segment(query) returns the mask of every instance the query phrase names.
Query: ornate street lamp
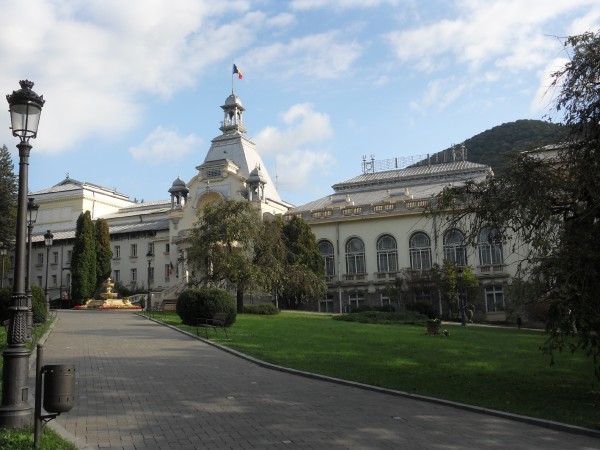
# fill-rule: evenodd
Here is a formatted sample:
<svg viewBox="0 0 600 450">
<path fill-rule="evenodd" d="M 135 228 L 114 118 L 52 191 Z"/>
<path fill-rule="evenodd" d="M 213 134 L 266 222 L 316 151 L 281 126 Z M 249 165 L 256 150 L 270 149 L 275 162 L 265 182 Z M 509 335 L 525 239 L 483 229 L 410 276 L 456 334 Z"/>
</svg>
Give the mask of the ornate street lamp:
<svg viewBox="0 0 600 450">
<path fill-rule="evenodd" d="M 14 280 L 11 306 L 9 308 L 9 324 L 7 336 L 7 344 L 3 353 L 3 370 L 2 401 L 0 408 L 0 427 L 11 428 L 24 428 L 31 423 L 33 408 L 28 402 L 29 394 L 28 379 L 30 351 L 25 347 L 28 335 L 27 326 L 27 313 L 28 309 L 25 276 L 26 232 L 29 154 L 32 147 L 28 141 L 36 136 L 44 99 L 32 90 L 34 83 L 23 79 L 20 83 L 21 89 L 12 92 L 7 97 L 11 119 L 12 135 L 21 139 L 17 147 L 19 151 L 19 175 Z"/>
<path fill-rule="evenodd" d="M 0 256 L 2 260 L 2 277 L 0 281 L 1 285 L 2 290 L 4 288 L 5 268 L 5 258 L 7 254 L 7 250 L 3 242 L 0 245 Z"/>
<path fill-rule="evenodd" d="M 27 206 L 27 212 L 28 216 L 27 223 L 27 251 L 26 266 L 25 285 L 27 301 L 27 306 L 28 310 L 26 314 L 27 320 L 28 337 L 32 337 L 33 327 L 33 312 L 32 305 L 31 282 L 31 274 L 32 242 L 32 232 L 37 219 L 39 209 L 39 205 L 35 203 L 34 198 L 30 197 L 29 196 Z"/>
<path fill-rule="evenodd" d="M 49 250 L 53 243 L 53 239 L 54 235 L 50 230 L 46 230 L 48 231 L 44 234 L 44 239 L 47 252 L 46 257 L 46 268 L 45 291 L 45 299 L 47 314 L 50 310 L 50 305 L 48 293 L 48 280 L 49 258 Z"/>
<path fill-rule="evenodd" d="M 27 247 L 26 270 L 25 280 L 26 284 L 26 291 L 29 291 L 31 286 L 30 280 L 31 270 L 32 241 L 32 233 L 34 226 L 36 222 L 39 209 L 39 205 L 35 203 L 34 198 L 30 197 L 29 196 L 27 206 Z"/>
<path fill-rule="evenodd" d="M 149 315 L 150 314 L 152 310 L 152 304 L 151 306 L 152 301 L 151 296 L 151 263 L 154 256 L 154 255 L 150 249 L 146 255 L 148 263 L 148 273 L 147 277 L 148 281 L 148 290 L 146 306 L 146 311 Z"/>
</svg>

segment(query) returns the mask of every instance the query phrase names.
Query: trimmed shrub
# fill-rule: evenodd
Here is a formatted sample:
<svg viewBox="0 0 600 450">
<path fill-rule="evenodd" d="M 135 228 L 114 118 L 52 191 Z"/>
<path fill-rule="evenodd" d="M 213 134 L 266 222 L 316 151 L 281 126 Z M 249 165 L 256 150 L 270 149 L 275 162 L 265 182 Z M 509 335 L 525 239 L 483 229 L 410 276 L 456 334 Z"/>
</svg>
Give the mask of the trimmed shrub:
<svg viewBox="0 0 600 450">
<path fill-rule="evenodd" d="M 33 285 L 31 288 L 32 298 L 32 302 L 33 322 L 36 324 L 40 324 L 45 322 L 47 318 L 47 312 L 45 300 L 45 294 L 43 289 L 37 285 Z"/>
<path fill-rule="evenodd" d="M 235 322 L 237 313 L 236 304 L 236 298 L 231 292 L 219 289 L 211 288 L 201 288 L 199 289 L 189 289 L 182 292 L 177 299 L 176 310 L 183 323 L 184 324 L 194 326 L 198 318 L 212 318 L 216 312 L 224 312 L 229 314 L 225 326 L 229 326 Z"/>
<path fill-rule="evenodd" d="M 280 312 L 278 308 L 271 304 L 262 304 L 258 305 L 244 305 L 244 314 L 270 315 L 276 315 Z"/>
<path fill-rule="evenodd" d="M 351 313 L 333 316 L 334 320 L 363 323 L 380 324 L 423 324 L 427 319 L 427 317 L 417 312 L 409 311 L 403 314 L 375 311 L 365 311 L 367 312 L 355 313 Z"/>
<path fill-rule="evenodd" d="M 369 311 L 391 312 L 395 312 L 395 305 L 391 304 L 392 305 L 376 305 L 363 304 L 352 307 L 350 313 L 359 313 Z"/>
<path fill-rule="evenodd" d="M 407 311 L 414 311 L 424 315 L 430 318 L 436 318 L 437 316 L 436 310 L 434 308 L 430 303 L 424 302 L 414 302 L 406 305 Z"/>
</svg>

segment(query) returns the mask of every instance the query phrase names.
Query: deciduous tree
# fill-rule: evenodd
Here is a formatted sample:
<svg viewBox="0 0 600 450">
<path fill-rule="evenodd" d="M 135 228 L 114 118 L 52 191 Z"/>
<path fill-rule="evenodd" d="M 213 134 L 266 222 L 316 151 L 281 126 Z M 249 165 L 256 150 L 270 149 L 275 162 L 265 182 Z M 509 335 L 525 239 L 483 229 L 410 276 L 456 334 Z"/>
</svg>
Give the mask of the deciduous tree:
<svg viewBox="0 0 600 450">
<path fill-rule="evenodd" d="M 325 271 L 324 262 L 318 248 L 315 236 L 307 222 L 300 218 L 294 216 L 283 228 L 288 257 L 285 280 L 282 290 L 283 297 L 289 307 L 295 308 L 300 304 L 310 300 L 316 300 L 324 296 L 327 290 L 325 279 Z"/>
<path fill-rule="evenodd" d="M 553 110 L 565 126 L 565 135 L 554 148 L 519 154 L 501 176 L 491 177 L 479 184 L 471 182 L 445 190 L 438 198 L 438 210 L 450 213 L 451 221 L 467 223 L 470 228 L 469 241 L 476 242 L 481 229 L 496 229 L 489 238 L 506 244 L 521 258 L 512 298 L 522 307 L 544 312 L 548 337 L 544 350 L 552 356 L 558 350 L 584 351 L 593 358 L 596 375 L 600 377 L 600 249 L 600 126 L 600 34 L 596 32 L 566 38 L 564 45 L 570 61 L 553 74 L 551 89 L 556 95 Z"/>
<path fill-rule="evenodd" d="M 226 281 L 231 283 L 237 288 L 237 304 L 238 312 L 243 312 L 243 292 L 256 278 L 255 267 L 252 262 L 254 243 L 257 237 L 260 223 L 260 218 L 250 202 L 227 200 L 205 205 L 201 211 L 197 226 L 193 229 L 187 244 L 187 249 L 188 262 L 193 269 L 195 274 L 193 282 L 200 285 L 207 284 L 221 287 Z"/>
</svg>

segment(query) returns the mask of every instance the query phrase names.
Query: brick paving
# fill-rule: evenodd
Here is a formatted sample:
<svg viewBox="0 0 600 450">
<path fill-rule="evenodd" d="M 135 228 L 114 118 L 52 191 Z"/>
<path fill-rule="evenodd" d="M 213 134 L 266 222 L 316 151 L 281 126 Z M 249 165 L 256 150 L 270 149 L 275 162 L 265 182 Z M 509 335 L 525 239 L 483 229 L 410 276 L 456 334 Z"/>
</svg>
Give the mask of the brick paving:
<svg viewBox="0 0 600 450">
<path fill-rule="evenodd" d="M 56 325 L 44 345 L 44 364 L 75 364 L 77 387 L 75 408 L 57 418 L 54 427 L 65 430 L 82 448 L 109 449 L 385 449 L 600 449 L 600 439 L 589 436 L 574 434 L 428 402 L 396 396 L 266 368 L 130 312 L 59 311 Z"/>
</svg>

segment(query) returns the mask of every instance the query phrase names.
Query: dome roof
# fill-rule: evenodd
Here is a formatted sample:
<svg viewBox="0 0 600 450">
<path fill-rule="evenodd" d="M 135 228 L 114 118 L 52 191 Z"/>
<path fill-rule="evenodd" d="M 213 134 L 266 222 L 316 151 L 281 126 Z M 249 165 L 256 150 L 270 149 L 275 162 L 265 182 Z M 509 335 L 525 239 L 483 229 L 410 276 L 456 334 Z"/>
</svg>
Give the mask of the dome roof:
<svg viewBox="0 0 600 450">
<path fill-rule="evenodd" d="M 225 106 L 236 105 L 243 106 L 241 101 L 239 97 L 233 93 L 227 97 L 224 107 Z"/>
<path fill-rule="evenodd" d="M 182 193 L 186 194 L 189 193 L 189 189 L 186 186 L 185 182 L 178 177 L 173 183 L 171 188 L 170 188 L 168 192 L 172 194 L 178 193 Z"/>
<path fill-rule="evenodd" d="M 260 169 L 260 165 L 256 167 L 251 171 L 247 180 L 247 182 L 252 184 L 253 183 L 259 182 L 266 185 L 267 181 L 266 179 L 263 175 Z"/>
</svg>

